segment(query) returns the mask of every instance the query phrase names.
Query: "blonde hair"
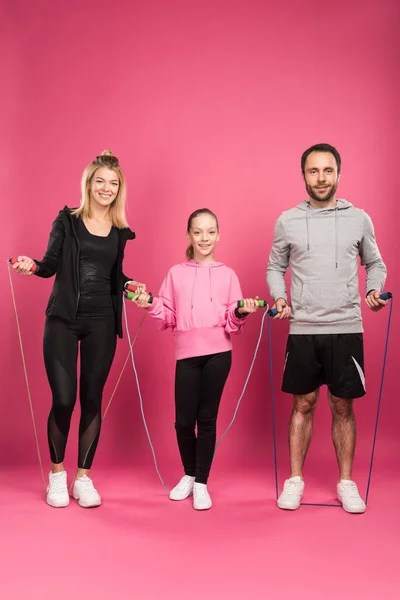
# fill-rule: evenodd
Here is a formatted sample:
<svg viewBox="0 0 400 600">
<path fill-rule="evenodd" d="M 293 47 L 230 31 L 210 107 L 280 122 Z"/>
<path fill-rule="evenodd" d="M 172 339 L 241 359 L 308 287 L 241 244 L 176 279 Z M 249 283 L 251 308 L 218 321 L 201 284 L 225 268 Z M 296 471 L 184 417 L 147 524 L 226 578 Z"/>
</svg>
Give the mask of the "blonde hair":
<svg viewBox="0 0 400 600">
<path fill-rule="evenodd" d="M 191 228 L 193 219 L 203 214 L 207 214 L 214 218 L 216 222 L 217 231 L 219 231 L 219 226 L 217 217 L 210 209 L 206 208 L 202 208 L 195 211 L 189 216 L 187 226 L 187 233 L 190 233 Z M 191 243 L 186 250 L 186 259 L 191 261 L 194 257 L 194 249 Z"/>
<path fill-rule="evenodd" d="M 94 160 L 87 166 L 83 173 L 81 181 L 81 198 L 80 207 L 72 212 L 77 217 L 82 217 L 91 218 L 90 188 L 95 174 L 98 168 L 105 167 L 114 171 L 118 177 L 119 185 L 117 196 L 110 206 L 109 211 L 110 220 L 114 226 L 120 229 L 127 228 L 128 224 L 125 213 L 126 193 L 126 185 L 125 178 L 119 164 L 118 158 L 114 156 L 110 150 L 104 150 L 100 156 L 96 156 Z"/>
</svg>

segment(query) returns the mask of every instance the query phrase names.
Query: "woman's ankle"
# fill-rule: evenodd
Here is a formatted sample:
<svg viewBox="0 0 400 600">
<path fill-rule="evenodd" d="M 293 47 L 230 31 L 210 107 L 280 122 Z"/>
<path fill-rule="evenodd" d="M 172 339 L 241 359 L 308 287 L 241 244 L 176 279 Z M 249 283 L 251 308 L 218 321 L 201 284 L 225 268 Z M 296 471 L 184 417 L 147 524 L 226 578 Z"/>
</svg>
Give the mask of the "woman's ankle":
<svg viewBox="0 0 400 600">
<path fill-rule="evenodd" d="M 89 476 L 89 469 L 86 469 L 78 468 L 76 474 L 75 479 L 79 479 L 85 475 Z"/>
<path fill-rule="evenodd" d="M 65 470 L 63 463 L 57 463 L 59 464 L 52 463 L 51 467 L 51 471 L 53 474 L 61 472 Z"/>
</svg>

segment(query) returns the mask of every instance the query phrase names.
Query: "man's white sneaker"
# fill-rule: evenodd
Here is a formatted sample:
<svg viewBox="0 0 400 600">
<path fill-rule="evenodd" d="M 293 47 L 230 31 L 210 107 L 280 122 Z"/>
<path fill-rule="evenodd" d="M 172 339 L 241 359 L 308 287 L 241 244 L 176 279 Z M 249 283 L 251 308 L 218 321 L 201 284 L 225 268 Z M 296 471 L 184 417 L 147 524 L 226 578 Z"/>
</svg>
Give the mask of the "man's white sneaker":
<svg viewBox="0 0 400 600">
<path fill-rule="evenodd" d="M 55 473 L 49 472 L 49 484 L 47 488 L 46 497 L 46 501 L 49 506 L 56 507 L 65 507 L 69 505 L 70 499 L 68 491 L 67 482 L 67 475 L 66 471 L 63 471 Z"/>
<path fill-rule="evenodd" d="M 341 480 L 337 485 L 337 495 L 338 499 L 342 504 L 343 508 L 346 512 L 353 513 L 364 513 L 366 509 L 365 503 L 360 496 L 358 490 L 356 483 L 350 480 Z"/>
<path fill-rule="evenodd" d="M 289 479 L 285 481 L 283 490 L 277 501 L 277 504 L 279 508 L 287 510 L 295 510 L 299 508 L 304 491 L 305 484 L 303 480 L 298 476 Z"/>
<path fill-rule="evenodd" d="M 199 483 L 195 482 L 193 489 L 193 506 L 195 510 L 207 510 L 212 507 L 212 503 L 211 498 L 208 492 L 206 484 Z"/>
<path fill-rule="evenodd" d="M 74 500 L 78 500 L 78 504 L 82 507 L 87 508 L 98 507 L 101 503 L 101 498 L 99 494 L 94 487 L 92 481 L 86 474 L 81 477 L 75 480 L 74 484 L 73 493 Z"/>
<path fill-rule="evenodd" d="M 193 492 L 194 480 L 195 478 L 191 476 L 185 475 L 179 482 L 171 491 L 169 495 L 169 498 L 176 501 L 183 500 L 189 497 Z"/>
</svg>

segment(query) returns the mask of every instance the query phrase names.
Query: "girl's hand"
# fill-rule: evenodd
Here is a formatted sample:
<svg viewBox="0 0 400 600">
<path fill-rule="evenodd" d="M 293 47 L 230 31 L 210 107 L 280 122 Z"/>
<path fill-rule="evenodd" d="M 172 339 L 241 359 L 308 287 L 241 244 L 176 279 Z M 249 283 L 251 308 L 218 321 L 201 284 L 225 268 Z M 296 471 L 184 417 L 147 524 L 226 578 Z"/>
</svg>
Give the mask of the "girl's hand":
<svg viewBox="0 0 400 600">
<path fill-rule="evenodd" d="M 18 256 L 17 258 L 17 262 L 13 265 L 13 269 L 18 273 L 24 276 L 28 276 L 33 275 L 33 272 L 29 269 L 35 264 L 33 260 L 30 258 L 26 256 Z"/>
<path fill-rule="evenodd" d="M 242 299 L 244 304 L 243 307 L 238 308 L 238 312 L 242 314 L 247 313 L 253 313 L 257 312 L 260 307 L 259 306 L 258 301 L 259 297 L 257 296 L 255 299 L 251 298 Z"/>
<path fill-rule="evenodd" d="M 149 301 L 150 297 L 150 295 L 143 291 L 133 298 L 132 297 L 132 302 L 138 306 L 140 308 L 148 308 L 150 305 Z"/>
</svg>

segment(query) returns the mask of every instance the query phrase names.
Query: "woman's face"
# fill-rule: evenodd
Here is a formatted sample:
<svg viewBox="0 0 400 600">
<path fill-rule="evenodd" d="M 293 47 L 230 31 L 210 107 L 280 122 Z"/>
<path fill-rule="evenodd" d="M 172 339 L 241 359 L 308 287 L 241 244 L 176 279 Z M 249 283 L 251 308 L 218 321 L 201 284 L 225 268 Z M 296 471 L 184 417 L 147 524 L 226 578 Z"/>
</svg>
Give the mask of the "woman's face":
<svg viewBox="0 0 400 600">
<path fill-rule="evenodd" d="M 116 172 L 106 167 L 100 167 L 95 171 L 90 188 L 90 197 L 92 202 L 103 208 L 109 207 L 116 198 L 119 190 L 119 180 Z"/>
</svg>

